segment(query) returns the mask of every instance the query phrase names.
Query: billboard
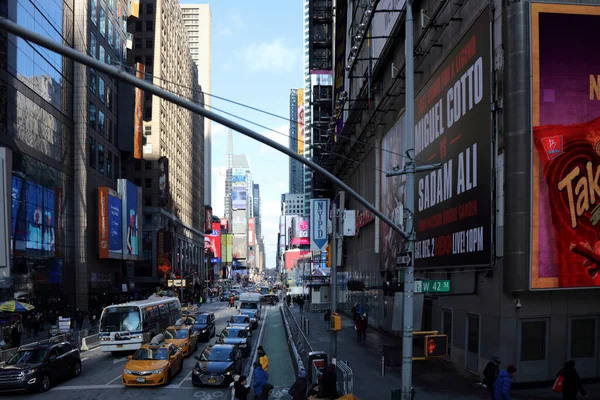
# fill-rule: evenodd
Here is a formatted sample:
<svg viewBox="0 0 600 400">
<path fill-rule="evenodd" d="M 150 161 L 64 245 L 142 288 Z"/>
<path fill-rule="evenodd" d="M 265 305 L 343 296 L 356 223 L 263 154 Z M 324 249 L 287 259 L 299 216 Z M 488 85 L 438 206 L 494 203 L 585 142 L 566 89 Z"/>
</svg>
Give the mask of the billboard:
<svg viewBox="0 0 600 400">
<path fill-rule="evenodd" d="M 244 190 L 247 186 L 246 175 L 246 169 L 240 168 L 233 168 L 232 171 L 232 188 L 244 188 Z"/>
<path fill-rule="evenodd" d="M 300 250 L 296 249 L 294 250 L 290 250 L 285 252 L 284 256 L 285 260 L 285 267 L 287 271 L 291 270 L 296 266 L 297 260 L 306 255 L 311 253 L 310 251 L 306 250 Z"/>
<path fill-rule="evenodd" d="M 600 33 L 600 7 L 531 3 L 531 35 L 533 144 L 532 159 L 532 198 L 531 289 L 540 289 L 588 287 L 600 286 L 597 276 L 598 248 L 600 235 L 598 197 L 600 193 L 598 174 L 600 159 L 600 77 L 597 73 L 600 56 L 596 51 L 596 32 Z"/>
<path fill-rule="evenodd" d="M 144 97 L 144 91 L 138 88 L 135 88 L 135 108 L 134 131 L 134 159 L 142 159 L 142 147 L 143 141 L 142 137 L 143 131 L 143 119 Z M 145 79 L 145 66 L 140 63 L 136 63 L 136 77 L 139 79 Z"/>
<path fill-rule="evenodd" d="M 247 253 L 248 243 L 246 234 L 233 234 L 233 241 L 232 246 L 233 244 L 232 258 L 244 259 L 247 257 Z"/>
<path fill-rule="evenodd" d="M 252 218 L 248 219 L 248 245 L 253 247 L 256 243 L 256 235 L 255 218 Z"/>
<path fill-rule="evenodd" d="M 118 191 L 121 195 L 122 199 L 122 215 L 123 249 L 124 259 L 137 260 L 139 256 L 140 245 L 139 236 L 141 229 L 141 219 L 140 215 L 141 205 L 141 188 L 129 181 L 124 179 L 118 179 Z"/>
<path fill-rule="evenodd" d="M 122 204 L 121 195 L 108 187 L 98 187 L 98 234 L 99 258 L 104 259 L 108 258 L 121 259 L 123 255 L 122 226 Z"/>
<path fill-rule="evenodd" d="M 12 239 L 11 241 L 12 251 L 23 251 L 27 249 L 53 252 L 56 250 L 55 233 L 55 192 L 32 182 L 16 177 L 12 177 L 11 211 L 12 217 L 11 216 Z"/>
<path fill-rule="evenodd" d="M 213 259 L 211 259 L 211 263 L 219 263 L 221 256 L 221 237 L 220 222 L 212 222 L 212 230 L 211 234 L 206 236 L 209 238 L 210 246 L 210 250 L 213 255 Z"/>
<path fill-rule="evenodd" d="M 157 232 L 157 262 L 158 272 L 160 277 L 167 277 L 172 270 L 172 251 L 173 237 L 171 232 L 164 230 Z"/>
<path fill-rule="evenodd" d="M 226 232 L 224 233 L 230 232 L 230 224 L 229 219 L 221 218 L 221 228 L 222 232 Z"/>
<path fill-rule="evenodd" d="M 291 227 L 291 236 L 290 234 L 291 241 L 291 245 L 310 245 L 309 228 L 309 222 L 303 217 L 297 216 L 293 217 Z"/>
<path fill-rule="evenodd" d="M 221 239 L 225 241 L 225 253 L 223 256 L 223 262 L 230 263 L 232 263 L 233 255 L 233 234 L 229 233 L 221 236 L 225 239 Z"/>
<path fill-rule="evenodd" d="M 247 204 L 247 192 L 245 187 L 232 187 L 232 206 L 233 210 L 246 210 Z"/>
<path fill-rule="evenodd" d="M 340 94 L 346 90 L 346 58 L 347 36 L 347 19 L 348 1 L 340 1 L 336 3 L 335 12 L 335 48 L 334 95 L 334 104 L 338 104 L 340 98 Z M 335 116 L 337 122 L 334 130 L 335 135 L 341 133 L 344 123 L 344 112 L 342 108 L 340 108 L 340 113 Z M 374 18 L 378 15 L 376 14 Z"/>
<path fill-rule="evenodd" d="M 167 157 L 163 156 L 158 159 L 159 173 L 159 207 L 165 207 L 168 205 L 169 195 L 169 161 Z"/>
<path fill-rule="evenodd" d="M 208 205 L 205 205 L 205 213 L 204 230 L 206 234 L 211 233 L 212 233 L 212 207 Z"/>
<path fill-rule="evenodd" d="M 297 92 L 297 144 L 298 142 L 297 150 L 298 154 L 304 155 L 304 144 L 305 134 L 304 117 L 305 113 L 304 104 L 304 89 L 298 89 Z"/>
<path fill-rule="evenodd" d="M 416 216 L 415 225 L 417 236 L 414 255 L 415 267 L 489 266 L 491 259 L 491 195 L 492 159 L 490 96 L 490 32 L 489 15 L 486 8 L 465 34 L 417 95 L 415 101 L 415 159 L 426 162 L 442 164 L 442 168 L 429 172 L 423 172 L 416 175 L 415 212 Z"/>
<path fill-rule="evenodd" d="M 246 211 L 242 210 L 234 210 L 232 214 L 232 233 L 239 234 L 246 234 L 247 230 L 247 220 Z"/>
</svg>

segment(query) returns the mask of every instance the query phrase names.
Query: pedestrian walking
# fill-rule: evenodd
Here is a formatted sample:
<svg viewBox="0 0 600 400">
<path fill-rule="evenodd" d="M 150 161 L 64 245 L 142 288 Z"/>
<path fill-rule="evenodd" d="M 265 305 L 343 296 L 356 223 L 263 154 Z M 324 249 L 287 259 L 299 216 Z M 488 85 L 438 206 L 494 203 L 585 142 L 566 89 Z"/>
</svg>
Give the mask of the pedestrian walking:
<svg viewBox="0 0 600 400">
<path fill-rule="evenodd" d="M 358 318 L 358 305 L 359 304 L 355 303 L 351 309 L 352 319 L 355 324 Z"/>
<path fill-rule="evenodd" d="M 247 400 L 248 395 L 250 391 L 250 385 L 247 384 L 247 380 L 246 376 L 242 375 L 235 381 L 234 386 L 234 396 L 236 400 Z"/>
<path fill-rule="evenodd" d="M 576 400 L 579 393 L 585 398 L 588 398 L 587 394 L 580 381 L 580 378 L 577 371 L 575 367 L 575 361 L 569 361 L 565 363 L 565 364 L 563 369 L 557 375 L 559 378 L 562 374 L 563 379 L 562 392 L 562 396 L 563 400 Z"/>
<path fill-rule="evenodd" d="M 258 359 L 262 367 L 265 372 L 268 372 L 268 366 L 269 362 L 268 357 L 262 345 L 257 348 Z"/>
<path fill-rule="evenodd" d="M 300 370 L 298 374 L 297 378 L 294 384 L 289 389 L 288 393 L 292 398 L 292 400 L 306 400 L 306 396 L 308 387 L 308 384 L 305 370 Z"/>
<path fill-rule="evenodd" d="M 254 371 L 252 387 L 254 391 L 255 400 L 259 400 L 263 389 L 263 385 L 267 384 L 268 379 L 268 375 L 266 371 L 262 367 L 260 362 L 255 362 L 253 366 L 254 366 Z"/>
<path fill-rule="evenodd" d="M 331 321 L 330 323 L 331 317 L 331 310 L 329 309 L 327 309 L 324 314 L 324 316 L 323 318 L 327 333 L 328 331 L 329 333 L 330 329 Z"/>
<path fill-rule="evenodd" d="M 360 342 L 363 338 L 363 333 L 365 321 L 364 317 L 360 316 L 362 317 L 358 317 L 355 322 L 355 328 L 357 335 L 357 342 Z"/>
<path fill-rule="evenodd" d="M 298 300 L 298 304 L 300 313 L 303 313 L 304 304 L 304 300 L 303 298 L 299 298 Z"/>
<path fill-rule="evenodd" d="M 267 383 L 262 386 L 261 394 L 258 399 L 261 400 L 266 400 L 272 395 L 274 391 L 274 387 L 270 384 Z"/>
<path fill-rule="evenodd" d="M 362 318 L 362 325 L 363 323 L 361 334 L 362 340 L 366 341 L 366 337 L 368 326 L 368 315 L 367 313 L 363 313 Z"/>
<path fill-rule="evenodd" d="M 232 308 L 234 307 L 234 303 L 235 301 L 233 296 L 231 296 L 229 300 L 229 307 Z"/>
<path fill-rule="evenodd" d="M 482 380 L 483 385 L 487 387 L 491 399 L 494 400 L 494 391 L 493 387 L 496 380 L 499 374 L 499 368 L 501 361 L 500 357 L 496 356 L 497 355 L 492 355 L 491 359 L 486 366 L 483 372 L 483 382 Z"/>
<path fill-rule="evenodd" d="M 513 365 L 509 365 L 506 370 L 501 370 L 493 386 L 494 392 L 494 400 L 510 400 L 510 392 L 512 384 L 512 380 L 516 372 L 516 367 Z"/>
</svg>

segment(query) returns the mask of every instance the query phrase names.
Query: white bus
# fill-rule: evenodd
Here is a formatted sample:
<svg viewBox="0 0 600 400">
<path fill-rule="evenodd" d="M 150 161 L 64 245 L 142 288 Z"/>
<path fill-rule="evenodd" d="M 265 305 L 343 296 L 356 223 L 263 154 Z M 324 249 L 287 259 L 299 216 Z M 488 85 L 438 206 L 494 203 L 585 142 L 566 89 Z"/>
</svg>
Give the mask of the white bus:
<svg viewBox="0 0 600 400">
<path fill-rule="evenodd" d="M 116 305 L 112 305 L 104 308 L 100 320 L 100 330 L 99 335 L 101 352 L 110 352 L 131 351 L 139 349 L 142 344 L 149 343 L 154 336 L 163 332 L 169 326 L 174 325 L 177 320 L 181 318 L 181 307 L 178 297 L 153 297 L 146 300 L 132 302 Z"/>
</svg>

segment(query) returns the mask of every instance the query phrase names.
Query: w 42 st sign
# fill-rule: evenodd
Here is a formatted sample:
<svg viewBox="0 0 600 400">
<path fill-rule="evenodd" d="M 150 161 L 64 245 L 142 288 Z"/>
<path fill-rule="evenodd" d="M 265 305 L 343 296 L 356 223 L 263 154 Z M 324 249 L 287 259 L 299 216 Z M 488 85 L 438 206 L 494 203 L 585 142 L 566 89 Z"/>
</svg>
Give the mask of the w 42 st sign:
<svg viewBox="0 0 600 400">
<path fill-rule="evenodd" d="M 439 293 L 450 292 L 450 280 L 424 280 L 422 281 L 415 281 L 415 293 Z"/>
</svg>

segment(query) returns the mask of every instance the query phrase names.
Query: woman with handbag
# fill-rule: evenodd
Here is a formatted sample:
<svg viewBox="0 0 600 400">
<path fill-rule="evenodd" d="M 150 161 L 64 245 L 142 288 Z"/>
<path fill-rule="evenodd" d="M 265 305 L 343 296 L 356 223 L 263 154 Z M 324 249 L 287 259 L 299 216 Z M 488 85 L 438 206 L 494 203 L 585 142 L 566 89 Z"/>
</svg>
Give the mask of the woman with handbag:
<svg viewBox="0 0 600 400">
<path fill-rule="evenodd" d="M 581 393 L 584 398 L 587 398 L 587 394 L 580 382 L 580 378 L 575 367 L 575 361 L 567 361 L 565 364 L 563 369 L 558 373 L 556 381 L 552 389 L 557 392 L 562 392 L 563 400 L 576 400 L 578 393 Z"/>
</svg>

